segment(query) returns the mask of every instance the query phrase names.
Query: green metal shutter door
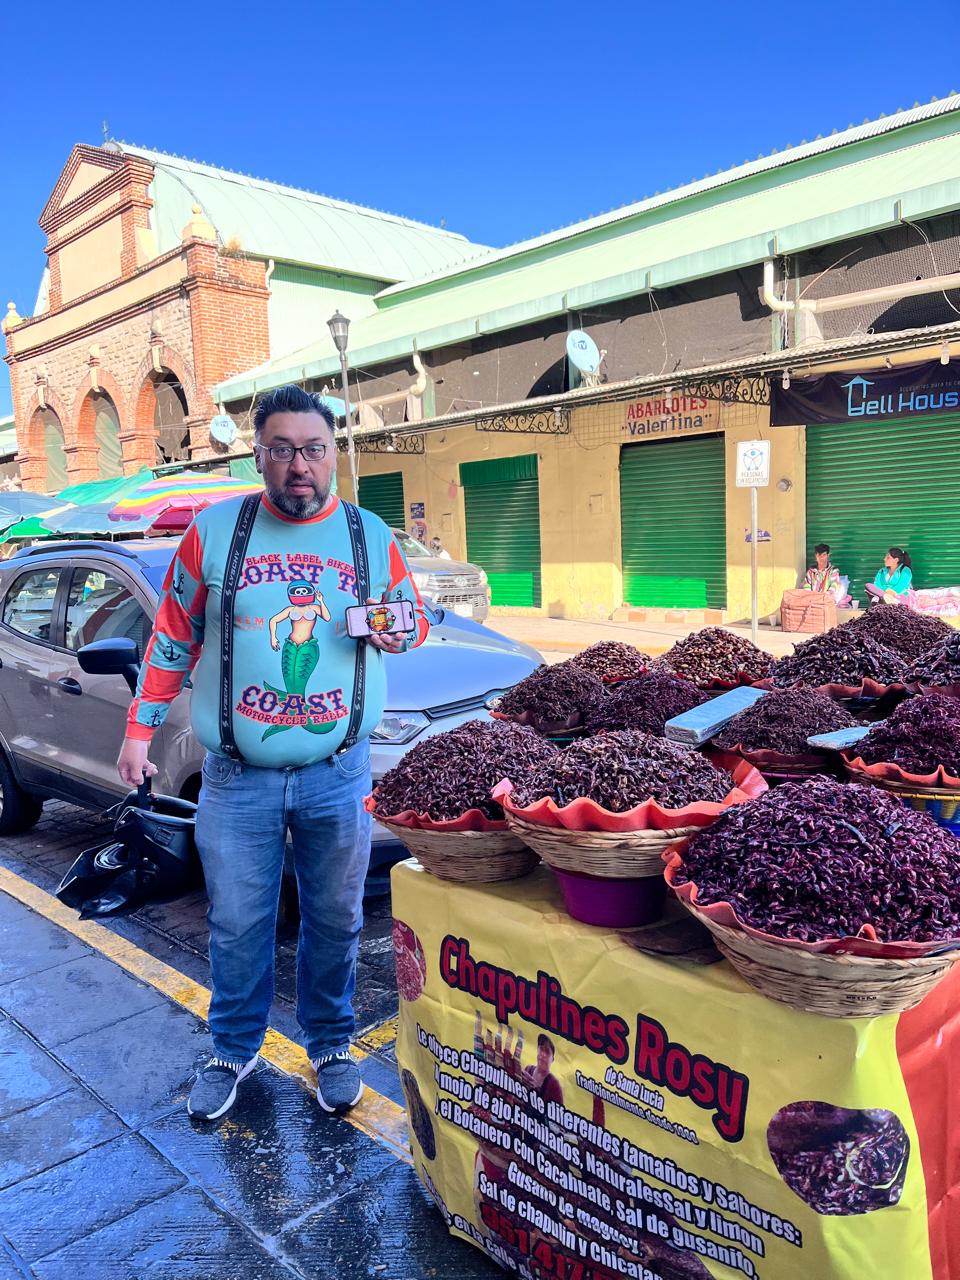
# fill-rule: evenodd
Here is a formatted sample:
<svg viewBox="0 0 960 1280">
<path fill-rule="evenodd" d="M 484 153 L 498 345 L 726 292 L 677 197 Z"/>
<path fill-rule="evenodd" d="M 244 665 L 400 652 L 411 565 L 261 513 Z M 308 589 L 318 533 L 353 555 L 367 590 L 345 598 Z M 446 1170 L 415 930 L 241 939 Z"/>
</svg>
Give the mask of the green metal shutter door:
<svg viewBox="0 0 960 1280">
<path fill-rule="evenodd" d="M 378 514 L 391 528 L 406 529 L 406 524 L 403 481 L 403 472 L 397 472 L 360 476 L 359 481 L 359 505 Z"/>
<path fill-rule="evenodd" d="M 492 605 L 533 607 L 541 605 L 540 521 L 537 455 L 533 454 L 497 460 L 460 464 L 460 482 L 464 489 L 466 520 L 467 558 L 484 569 L 489 577 Z"/>
<path fill-rule="evenodd" d="M 831 545 L 831 559 L 841 573 L 850 577 L 850 594 L 865 604 L 864 584 L 873 580 L 890 545 L 906 548 L 913 562 L 914 585 L 921 588 L 960 584 L 960 415 L 917 420 L 850 424 L 811 425 L 806 428 L 806 462 L 808 563 L 813 563 L 813 546 L 822 541 Z"/>
<path fill-rule="evenodd" d="M 724 608 L 726 603 L 726 558 L 724 437 L 705 436 L 626 446 L 621 450 L 620 473 L 621 529 L 624 603 L 652 607 Z"/>
</svg>

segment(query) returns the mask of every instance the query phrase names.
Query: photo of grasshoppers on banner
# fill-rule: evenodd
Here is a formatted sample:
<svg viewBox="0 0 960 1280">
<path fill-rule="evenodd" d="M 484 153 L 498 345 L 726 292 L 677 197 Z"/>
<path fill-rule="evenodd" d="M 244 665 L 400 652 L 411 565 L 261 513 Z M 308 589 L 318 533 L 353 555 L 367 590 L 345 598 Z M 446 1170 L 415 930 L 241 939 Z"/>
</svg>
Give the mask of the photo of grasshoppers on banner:
<svg viewBox="0 0 960 1280">
<path fill-rule="evenodd" d="M 555 884 L 546 869 L 510 883 L 451 887 L 409 862 L 393 870 L 395 937 L 422 959 L 425 976 L 401 999 L 398 1056 L 407 1101 L 412 1155 L 418 1175 L 452 1231 L 482 1249 L 508 1273 L 533 1280 L 811 1280 L 959 1280 L 958 1137 L 947 1129 L 960 1064 L 960 1031 L 951 1015 L 960 993 L 956 969 L 915 1010 L 871 1018 L 836 1018 L 801 1012 L 750 989 L 679 910 L 652 930 L 615 931 L 581 924 L 567 917 Z"/>
</svg>

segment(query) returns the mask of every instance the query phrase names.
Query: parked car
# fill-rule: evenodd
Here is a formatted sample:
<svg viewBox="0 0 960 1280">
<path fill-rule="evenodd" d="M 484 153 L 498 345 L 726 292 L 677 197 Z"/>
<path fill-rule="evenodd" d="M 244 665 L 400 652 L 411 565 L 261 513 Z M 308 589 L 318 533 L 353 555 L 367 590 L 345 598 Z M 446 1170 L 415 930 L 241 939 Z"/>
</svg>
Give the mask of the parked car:
<svg viewBox="0 0 960 1280">
<path fill-rule="evenodd" d="M 419 591 L 438 605 L 460 617 L 468 618 L 481 623 L 486 622 L 490 609 L 490 589 L 485 571 L 479 566 L 433 555 L 423 544 L 401 529 L 391 529 L 406 557 Z"/>
<path fill-rule="evenodd" d="M 90 674 L 85 646 L 113 638 L 138 662 L 149 637 L 163 579 L 177 544 L 175 538 L 117 543 L 82 541 L 27 547 L 0 565 L 0 835 L 26 829 L 38 820 L 44 799 L 54 797 L 92 808 L 107 808 L 125 793 L 115 768 L 131 693 L 115 661 L 110 674 Z M 417 741 L 473 718 L 488 718 L 488 703 L 542 663 L 537 651 L 427 603 L 435 620 L 426 643 L 400 658 L 388 660 L 388 707 L 372 738 L 372 770 L 375 781 Z M 160 769 L 154 784 L 159 792 L 195 800 L 199 792 L 203 751 L 190 729 L 188 694 L 178 697 L 154 740 L 151 757 Z M 375 864 L 388 860 L 393 838 L 381 827 L 375 829 Z"/>
</svg>

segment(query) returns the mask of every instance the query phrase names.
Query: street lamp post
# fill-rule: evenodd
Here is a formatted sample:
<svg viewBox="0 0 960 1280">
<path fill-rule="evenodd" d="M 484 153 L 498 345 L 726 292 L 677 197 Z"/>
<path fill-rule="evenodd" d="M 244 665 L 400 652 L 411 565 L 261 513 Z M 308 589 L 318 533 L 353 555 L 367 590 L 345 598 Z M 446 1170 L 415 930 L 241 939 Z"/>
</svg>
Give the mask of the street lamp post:
<svg viewBox="0 0 960 1280">
<path fill-rule="evenodd" d="M 337 310 L 328 322 L 331 336 L 340 357 L 342 389 L 345 408 L 345 421 L 348 445 L 348 452 L 353 502 L 358 505 L 359 497 L 355 450 L 349 396 L 348 374 L 346 355 L 350 320 Z"/>
</svg>

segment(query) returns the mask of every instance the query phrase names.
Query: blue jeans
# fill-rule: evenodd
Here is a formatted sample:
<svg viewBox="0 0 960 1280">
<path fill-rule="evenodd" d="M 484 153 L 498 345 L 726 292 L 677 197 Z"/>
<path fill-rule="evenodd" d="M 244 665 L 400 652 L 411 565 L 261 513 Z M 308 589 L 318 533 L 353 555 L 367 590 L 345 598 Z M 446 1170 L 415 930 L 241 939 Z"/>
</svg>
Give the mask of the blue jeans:
<svg viewBox="0 0 960 1280">
<path fill-rule="evenodd" d="M 347 1044 L 355 1029 L 352 999 L 355 987 L 358 941 L 363 919 L 363 889 L 370 856 L 371 818 L 363 809 L 362 799 L 371 789 L 369 742 L 364 740 L 346 752 L 316 764 L 294 769 L 259 768 L 208 752 L 204 760 L 196 833 L 210 903 L 207 915 L 213 991 L 209 1019 L 216 1055 L 233 1062 L 246 1062 L 261 1049 L 273 997 L 276 925 L 287 835 L 291 833 L 301 912 L 297 959 L 297 1015 L 310 1058 Z"/>
</svg>

